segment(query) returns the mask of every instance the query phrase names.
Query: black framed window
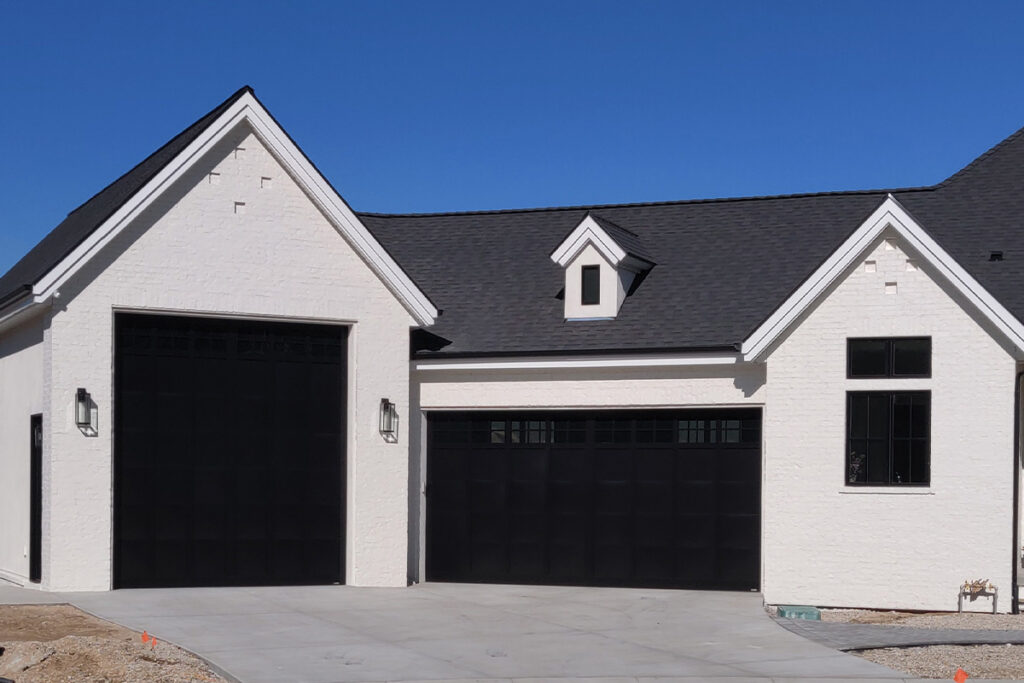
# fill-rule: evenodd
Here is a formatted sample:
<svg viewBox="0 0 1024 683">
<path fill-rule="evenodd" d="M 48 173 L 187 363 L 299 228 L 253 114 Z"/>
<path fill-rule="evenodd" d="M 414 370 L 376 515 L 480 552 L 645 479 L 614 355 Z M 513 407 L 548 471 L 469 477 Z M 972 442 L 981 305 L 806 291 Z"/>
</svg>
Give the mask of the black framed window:
<svg viewBox="0 0 1024 683">
<path fill-rule="evenodd" d="M 848 378 L 913 378 L 931 377 L 931 337 L 908 337 L 906 338 L 869 338 L 847 339 L 847 364 Z"/>
<path fill-rule="evenodd" d="M 600 266 L 596 265 L 584 266 L 581 269 L 582 278 L 581 289 L 582 294 L 581 299 L 582 305 L 595 305 L 600 303 Z"/>
<path fill-rule="evenodd" d="M 853 391 L 847 393 L 847 436 L 846 485 L 891 486 L 907 485 L 916 486 L 929 485 L 930 479 L 930 391 Z"/>
</svg>

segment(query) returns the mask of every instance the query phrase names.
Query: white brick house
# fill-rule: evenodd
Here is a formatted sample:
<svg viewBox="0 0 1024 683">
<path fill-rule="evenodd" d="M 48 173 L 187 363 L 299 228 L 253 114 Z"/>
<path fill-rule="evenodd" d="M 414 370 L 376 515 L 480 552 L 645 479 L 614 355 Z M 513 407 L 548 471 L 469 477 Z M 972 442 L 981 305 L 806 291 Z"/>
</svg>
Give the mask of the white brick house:
<svg viewBox="0 0 1024 683">
<path fill-rule="evenodd" d="M 1019 375 L 1024 346 L 1017 191 L 1024 178 L 1024 141 L 1017 134 L 941 185 L 907 190 L 456 214 L 386 215 L 353 212 L 245 87 L 74 212 L 0 281 L 0 578 L 49 590 L 95 590 L 139 586 L 312 583 L 396 586 L 427 580 L 760 589 L 768 603 L 953 610 L 963 579 L 985 577 L 1000 587 L 1000 610 L 1012 610 L 1019 557 Z"/>
</svg>

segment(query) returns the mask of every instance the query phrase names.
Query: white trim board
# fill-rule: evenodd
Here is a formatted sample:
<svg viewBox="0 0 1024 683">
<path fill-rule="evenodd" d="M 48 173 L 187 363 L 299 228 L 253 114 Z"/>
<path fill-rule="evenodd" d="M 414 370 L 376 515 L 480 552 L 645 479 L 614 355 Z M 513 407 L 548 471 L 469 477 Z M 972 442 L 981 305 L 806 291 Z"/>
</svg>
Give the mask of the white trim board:
<svg viewBox="0 0 1024 683">
<path fill-rule="evenodd" d="M 275 121 L 252 93 L 246 92 L 214 121 L 191 143 L 68 255 L 37 282 L 32 292 L 37 303 L 48 299 L 106 245 L 121 232 L 179 178 L 186 173 L 199 158 L 242 122 L 248 123 L 259 138 L 350 245 L 406 308 L 419 325 L 428 326 L 434 323 L 438 314 L 437 309 L 380 244 Z"/>
<path fill-rule="evenodd" d="M 412 362 L 412 369 L 418 371 L 457 370 L 498 370 L 598 368 L 647 367 L 730 365 L 744 362 L 740 353 L 693 353 L 684 355 L 581 356 L 556 358 L 544 357 L 527 357 L 512 359 L 484 358 L 462 359 L 426 359 Z"/>
<path fill-rule="evenodd" d="M 627 253 L 588 213 L 577 226 L 550 255 L 551 260 L 565 268 L 587 244 L 592 244 L 611 265 L 617 266 L 626 259 Z"/>
<path fill-rule="evenodd" d="M 880 205 L 834 253 L 779 307 L 742 343 L 741 350 L 745 361 L 762 360 L 766 351 L 853 263 L 888 228 L 893 229 L 988 320 L 1007 338 L 1020 354 L 1024 355 L 1024 326 L 934 240 L 890 194 Z"/>
</svg>

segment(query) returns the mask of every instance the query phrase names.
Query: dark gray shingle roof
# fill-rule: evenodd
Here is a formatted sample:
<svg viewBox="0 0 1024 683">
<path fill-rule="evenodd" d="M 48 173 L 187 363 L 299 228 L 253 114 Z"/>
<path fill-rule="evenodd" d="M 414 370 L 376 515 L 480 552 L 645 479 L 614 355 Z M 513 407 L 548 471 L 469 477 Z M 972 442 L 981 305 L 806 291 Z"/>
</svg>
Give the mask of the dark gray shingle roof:
<svg viewBox="0 0 1024 683">
<path fill-rule="evenodd" d="M 625 229 L 602 217 L 592 213 L 591 212 L 590 216 L 617 244 L 631 256 L 648 262 L 654 264 L 655 260 L 650 254 L 637 234 Z"/>
<path fill-rule="evenodd" d="M 886 198 L 884 191 L 735 200 L 434 215 L 394 216 L 360 213 L 360 218 L 443 312 L 430 331 L 452 341 L 439 354 L 489 355 L 564 352 L 603 352 L 732 347 L 754 329 Z M 564 271 L 547 256 L 589 211 L 599 211 L 601 217 L 637 234 L 644 244 L 658 245 L 652 259 L 657 263 L 612 321 L 564 322 L 562 300 L 556 298 L 564 284 Z"/>
<path fill-rule="evenodd" d="M 495 355 L 734 348 L 801 284 L 885 198 L 886 190 L 752 198 L 420 215 L 358 214 L 368 228 L 444 314 L 430 332 L 451 342 L 438 351 L 420 351 L 418 355 Z M 1017 132 L 944 182 L 933 187 L 891 191 L 952 256 L 1019 319 L 1024 320 L 1024 188 L 1024 130 Z M 657 264 L 627 301 L 613 321 L 563 322 L 563 272 L 548 256 L 560 242 L 589 212 L 629 253 Z M 28 290 L 141 188 L 249 88 L 243 88 L 74 211 L 0 279 L 0 304 Z M 1005 260 L 992 262 L 989 253 L 1002 250 Z"/>
</svg>

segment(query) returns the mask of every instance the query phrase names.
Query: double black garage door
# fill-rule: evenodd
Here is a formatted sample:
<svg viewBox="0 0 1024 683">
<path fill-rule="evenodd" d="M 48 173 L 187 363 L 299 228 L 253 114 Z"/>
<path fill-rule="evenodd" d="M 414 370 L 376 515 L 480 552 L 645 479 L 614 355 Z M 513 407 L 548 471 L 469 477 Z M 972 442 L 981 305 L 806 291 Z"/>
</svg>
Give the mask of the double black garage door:
<svg viewBox="0 0 1024 683">
<path fill-rule="evenodd" d="M 439 413 L 429 417 L 427 479 L 427 580 L 755 589 L 759 587 L 760 515 L 760 413 L 759 409 L 567 413 Z"/>
<path fill-rule="evenodd" d="M 328 583 L 343 581 L 344 521 L 346 329 L 341 327 L 162 316 L 118 314 L 115 319 L 114 574 L 116 587 Z M 760 416 L 759 410 L 432 414 L 428 421 L 427 580 L 736 588 L 759 586 Z"/>
<path fill-rule="evenodd" d="M 343 581 L 344 416 L 346 327 L 118 314 L 115 319 L 115 474 L 114 561 L 115 587 L 329 583 Z"/>
</svg>

